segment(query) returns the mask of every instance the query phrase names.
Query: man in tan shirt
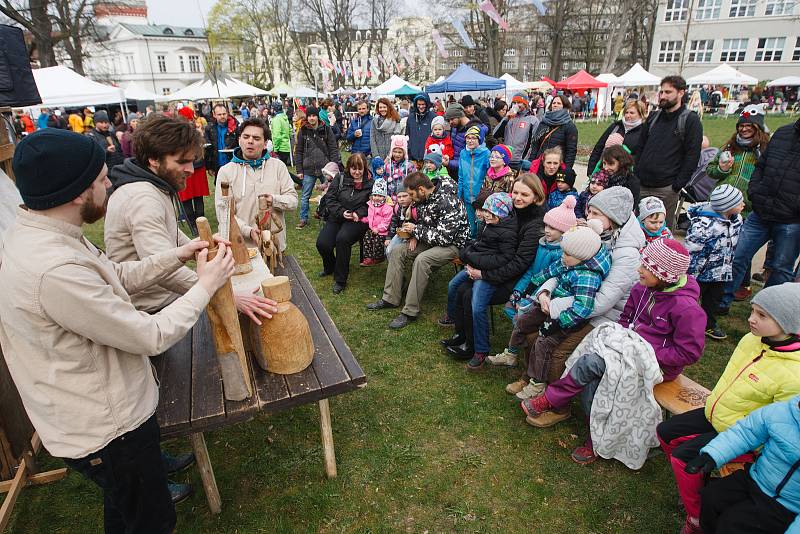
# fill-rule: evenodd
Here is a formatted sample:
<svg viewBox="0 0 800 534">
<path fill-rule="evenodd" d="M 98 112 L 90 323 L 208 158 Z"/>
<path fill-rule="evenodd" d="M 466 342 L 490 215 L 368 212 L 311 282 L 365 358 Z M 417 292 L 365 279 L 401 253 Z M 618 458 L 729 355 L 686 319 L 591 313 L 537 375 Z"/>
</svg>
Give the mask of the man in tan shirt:
<svg viewBox="0 0 800 534">
<path fill-rule="evenodd" d="M 18 188 L 27 207 L 18 209 L 16 220 L 6 237 L 0 263 L 0 343 L 10 372 L 29 416 L 47 450 L 98 484 L 104 491 L 104 522 L 106 532 L 172 533 L 176 518 L 161 457 L 159 430 L 155 415 L 158 399 L 158 389 L 149 358 L 162 352 L 187 335 L 212 296 L 234 272 L 231 252 L 221 243 L 219 255 L 207 262 L 207 243 L 196 241 L 153 255 L 140 262 L 113 263 L 81 234 L 81 224 L 99 221 L 105 213 L 108 182 L 104 151 L 92 140 L 69 131 L 48 128 L 25 137 L 17 147 L 13 162 Z M 165 280 L 197 253 L 198 282 L 163 310 L 153 316 L 136 310 L 128 295 Z"/>
</svg>

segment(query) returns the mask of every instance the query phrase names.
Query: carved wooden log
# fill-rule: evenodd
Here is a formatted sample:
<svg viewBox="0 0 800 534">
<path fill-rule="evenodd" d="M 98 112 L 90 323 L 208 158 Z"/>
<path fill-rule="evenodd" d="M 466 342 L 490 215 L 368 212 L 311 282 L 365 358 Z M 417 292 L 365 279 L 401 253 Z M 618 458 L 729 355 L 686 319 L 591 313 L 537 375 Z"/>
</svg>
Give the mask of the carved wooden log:
<svg viewBox="0 0 800 534">
<path fill-rule="evenodd" d="M 207 308 L 209 317 L 212 327 L 212 332 L 223 381 L 225 399 L 239 401 L 252 396 L 252 384 L 232 287 L 229 279 L 212 297 Z M 208 255 L 209 260 L 216 256 L 218 249 L 214 242 L 209 223 L 205 217 L 199 217 L 196 222 L 200 239 L 210 243 Z"/>
<path fill-rule="evenodd" d="M 235 198 L 230 195 L 230 186 L 228 182 L 221 182 L 221 189 L 223 197 L 230 197 L 229 203 L 229 220 L 228 225 L 229 233 L 228 238 L 231 243 L 235 266 L 235 274 L 244 274 L 250 272 L 252 268 L 245 241 L 235 217 Z"/>
</svg>

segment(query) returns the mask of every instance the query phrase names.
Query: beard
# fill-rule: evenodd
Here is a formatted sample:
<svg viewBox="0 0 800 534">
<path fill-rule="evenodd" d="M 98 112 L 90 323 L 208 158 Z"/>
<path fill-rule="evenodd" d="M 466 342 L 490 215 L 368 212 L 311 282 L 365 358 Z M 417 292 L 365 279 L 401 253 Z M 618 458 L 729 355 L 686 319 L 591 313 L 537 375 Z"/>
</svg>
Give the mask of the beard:
<svg viewBox="0 0 800 534">
<path fill-rule="evenodd" d="M 106 208 L 108 197 L 107 194 L 102 205 L 95 203 L 94 199 L 91 195 L 87 202 L 81 205 L 80 212 L 81 217 L 84 223 L 91 224 L 96 222 L 103 218 L 106 212 Z"/>
<path fill-rule="evenodd" d="M 665 98 L 661 98 L 660 100 L 659 98 L 659 108 L 664 109 L 668 109 L 673 107 L 678 103 L 678 99 L 677 98 L 674 100 L 670 100 Z"/>
<path fill-rule="evenodd" d="M 175 170 L 169 169 L 165 164 L 160 163 L 157 168 L 155 174 L 171 185 L 175 190 L 179 192 L 185 189 L 186 187 L 188 176 L 181 170 Z"/>
</svg>

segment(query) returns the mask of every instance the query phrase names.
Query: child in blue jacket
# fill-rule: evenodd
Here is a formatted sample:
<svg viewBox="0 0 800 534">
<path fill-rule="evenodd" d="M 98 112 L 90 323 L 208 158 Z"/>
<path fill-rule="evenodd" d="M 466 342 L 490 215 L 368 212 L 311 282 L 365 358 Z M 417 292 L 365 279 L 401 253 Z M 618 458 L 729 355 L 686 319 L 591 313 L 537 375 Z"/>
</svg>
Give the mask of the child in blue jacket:
<svg viewBox="0 0 800 534">
<path fill-rule="evenodd" d="M 466 208 L 470 231 L 470 237 L 474 239 L 477 233 L 477 226 L 476 211 L 473 203 L 477 198 L 480 192 L 489 167 L 490 150 L 483 144 L 483 132 L 478 126 L 471 126 L 465 134 L 465 147 L 460 151 L 458 171 L 458 186 L 457 195 L 463 202 Z"/>
</svg>

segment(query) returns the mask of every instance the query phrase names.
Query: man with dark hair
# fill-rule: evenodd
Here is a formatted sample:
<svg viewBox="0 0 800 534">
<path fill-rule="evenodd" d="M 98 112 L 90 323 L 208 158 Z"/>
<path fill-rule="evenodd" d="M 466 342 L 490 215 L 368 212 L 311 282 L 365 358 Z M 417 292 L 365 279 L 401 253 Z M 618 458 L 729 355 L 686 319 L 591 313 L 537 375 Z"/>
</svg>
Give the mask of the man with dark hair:
<svg viewBox="0 0 800 534">
<path fill-rule="evenodd" d="M 121 164 L 124 160 L 124 155 L 122 151 L 121 146 L 115 135 L 110 130 L 110 122 L 108 114 L 105 110 L 99 110 L 94 115 L 94 124 L 92 128 L 86 131 L 85 135 L 89 137 L 99 145 L 104 150 L 106 157 L 106 165 L 110 171 L 114 166 Z"/>
<path fill-rule="evenodd" d="M 488 128 L 489 120 L 488 115 L 481 105 L 473 99 L 471 95 L 467 94 L 462 97 L 460 102 L 468 119 L 477 121 L 484 125 Z"/>
<path fill-rule="evenodd" d="M 356 106 L 357 114 L 350 122 L 346 135 L 346 139 L 352 143 L 351 149 L 351 153 L 360 152 L 369 158 L 371 150 L 370 140 L 372 117 L 369 112 L 369 103 L 362 100 L 357 102 Z"/>
<path fill-rule="evenodd" d="M 427 139 L 431 132 L 431 122 L 436 115 L 432 109 L 431 103 L 427 93 L 420 93 L 413 98 L 413 108 L 407 120 L 406 127 L 406 134 L 409 138 L 408 145 L 408 155 L 410 159 L 421 163 L 425 155 L 425 146 Z"/>
<path fill-rule="evenodd" d="M 389 327 L 395 329 L 404 328 L 420 314 L 420 304 L 429 280 L 431 272 L 458 257 L 459 248 L 465 246 L 469 235 L 469 227 L 464 206 L 457 196 L 442 189 L 441 183 L 434 184 L 424 173 L 416 172 L 407 176 L 403 183 L 417 209 L 417 223 L 407 222 L 400 229 L 410 234 L 411 238 L 391 249 L 382 299 L 367 305 L 368 310 L 377 310 L 399 307 L 402 298 L 404 271 L 408 259 L 413 261 L 412 270 L 404 305 L 400 314 L 390 322 Z"/>
<path fill-rule="evenodd" d="M 238 138 L 236 120 L 229 114 L 225 105 L 220 103 L 213 106 L 213 120 L 210 121 L 205 131 L 205 138 L 207 145 L 205 152 L 205 159 L 206 169 L 215 176 L 220 167 L 228 163 L 231 158 L 230 152 L 224 152 L 224 150 L 231 150 L 237 146 Z"/>
<path fill-rule="evenodd" d="M 309 210 L 309 200 L 313 192 L 317 180 L 324 181 L 322 170 L 330 161 L 341 165 L 341 158 L 335 136 L 331 128 L 320 120 L 318 109 L 309 105 L 306 109 L 306 118 L 298 134 L 295 155 L 295 169 L 303 184 L 300 208 L 300 220 L 296 228 L 301 229 L 307 225 Z"/>
<path fill-rule="evenodd" d="M 104 150 L 85 136 L 64 130 L 48 129 L 25 137 L 16 148 L 13 163 L 16 183 L 27 209 L 17 209 L 15 225 L 7 232 L 0 272 L 0 335 L 5 361 L 32 423 L 48 452 L 96 483 L 103 490 L 105 533 L 168 533 L 174 530 L 176 517 L 160 452 L 160 432 L 155 413 L 160 395 L 149 358 L 163 352 L 186 336 L 217 290 L 231 277 L 234 268 L 232 254 L 222 243 L 215 259 L 207 261 L 208 243 L 198 241 L 172 245 L 142 261 L 114 262 L 82 235 L 81 226 L 103 219 L 109 186 Z M 151 316 L 135 309 L 128 295 L 167 277 L 193 257 L 198 253 L 196 282 L 168 306 Z"/>
<path fill-rule="evenodd" d="M 685 107 L 684 102 L 687 85 L 682 77 L 675 75 L 662 78 L 659 94 L 659 109 L 650 114 L 644 127 L 637 157 L 635 169 L 641 183 L 641 197 L 655 196 L 662 200 L 667 210 L 666 223 L 673 230 L 680 191 L 687 183 L 697 168 L 701 150 L 703 130 L 699 116 Z"/>
</svg>

